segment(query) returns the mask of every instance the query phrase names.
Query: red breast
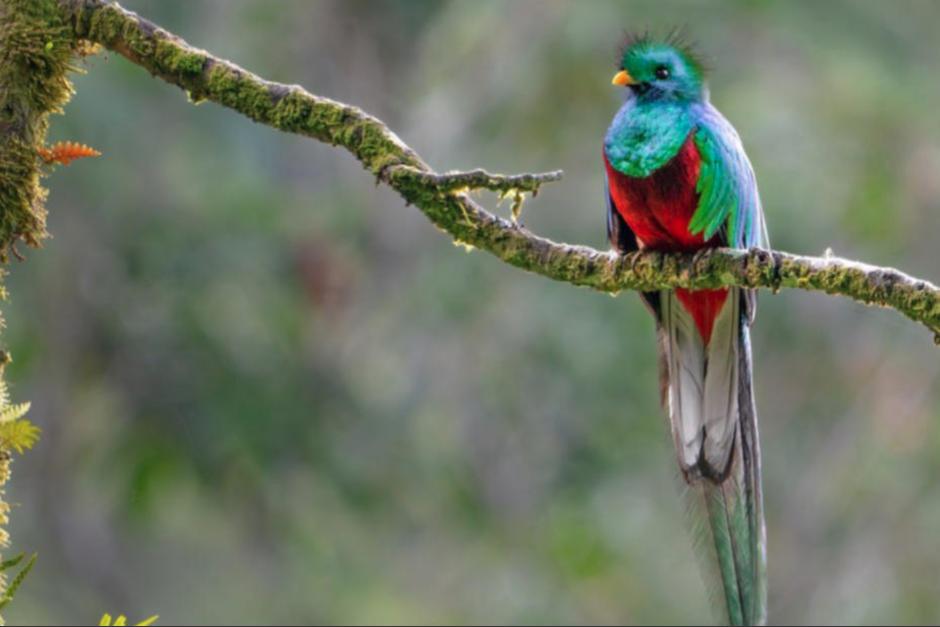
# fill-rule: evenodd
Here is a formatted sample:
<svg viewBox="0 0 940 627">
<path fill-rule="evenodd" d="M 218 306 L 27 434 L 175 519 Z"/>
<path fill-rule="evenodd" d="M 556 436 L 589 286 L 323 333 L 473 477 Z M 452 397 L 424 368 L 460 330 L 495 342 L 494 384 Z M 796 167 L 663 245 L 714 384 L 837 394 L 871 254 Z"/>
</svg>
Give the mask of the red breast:
<svg viewBox="0 0 940 627">
<path fill-rule="evenodd" d="M 706 242 L 702 234 L 692 235 L 687 228 L 697 207 L 699 198 L 696 188 L 702 160 L 691 133 L 675 157 L 648 177 L 640 178 L 628 176 L 614 169 L 604 155 L 610 193 L 614 207 L 637 237 L 640 248 L 668 251 L 694 251 L 707 247 L 720 246 L 717 236 Z M 676 289 L 677 297 L 694 318 L 697 327 L 706 344 L 710 339 L 714 322 L 727 297 L 727 289 L 691 291 Z"/>
</svg>

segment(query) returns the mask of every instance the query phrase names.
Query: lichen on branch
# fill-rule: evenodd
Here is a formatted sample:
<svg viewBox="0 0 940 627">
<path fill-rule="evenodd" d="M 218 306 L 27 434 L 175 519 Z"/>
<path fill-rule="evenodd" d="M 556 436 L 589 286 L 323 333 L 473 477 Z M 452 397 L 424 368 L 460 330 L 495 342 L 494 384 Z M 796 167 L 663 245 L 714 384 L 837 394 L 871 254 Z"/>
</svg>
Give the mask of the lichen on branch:
<svg viewBox="0 0 940 627">
<path fill-rule="evenodd" d="M 391 167 L 386 173 L 391 180 L 401 178 L 427 186 L 434 187 L 443 192 L 465 191 L 479 189 L 484 189 L 504 194 L 522 193 L 527 192 L 536 196 L 542 184 L 561 180 L 563 173 L 559 170 L 543 173 L 511 175 L 494 174 L 482 169 L 441 173 L 435 173 L 409 166 L 400 165 Z"/>
</svg>

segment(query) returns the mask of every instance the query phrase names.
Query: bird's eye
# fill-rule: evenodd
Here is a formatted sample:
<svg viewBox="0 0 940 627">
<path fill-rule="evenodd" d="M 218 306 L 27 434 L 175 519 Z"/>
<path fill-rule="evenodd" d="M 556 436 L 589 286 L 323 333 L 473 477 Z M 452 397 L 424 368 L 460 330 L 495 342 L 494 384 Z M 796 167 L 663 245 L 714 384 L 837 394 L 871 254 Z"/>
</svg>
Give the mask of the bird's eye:
<svg viewBox="0 0 940 627">
<path fill-rule="evenodd" d="M 664 66 L 658 66 L 655 70 L 655 75 L 657 79 L 664 80 L 669 78 L 670 74 L 668 67 Z"/>
</svg>

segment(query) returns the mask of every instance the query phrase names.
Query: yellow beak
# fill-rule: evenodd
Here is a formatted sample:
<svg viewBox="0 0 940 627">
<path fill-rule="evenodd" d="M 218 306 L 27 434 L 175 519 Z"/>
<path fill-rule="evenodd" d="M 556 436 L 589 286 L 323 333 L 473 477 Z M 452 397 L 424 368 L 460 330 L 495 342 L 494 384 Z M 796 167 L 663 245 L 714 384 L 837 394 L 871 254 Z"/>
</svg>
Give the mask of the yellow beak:
<svg viewBox="0 0 940 627">
<path fill-rule="evenodd" d="M 625 70 L 621 70 L 614 76 L 612 80 L 612 84 L 618 86 L 627 86 L 632 84 L 635 82 L 629 73 Z"/>
</svg>

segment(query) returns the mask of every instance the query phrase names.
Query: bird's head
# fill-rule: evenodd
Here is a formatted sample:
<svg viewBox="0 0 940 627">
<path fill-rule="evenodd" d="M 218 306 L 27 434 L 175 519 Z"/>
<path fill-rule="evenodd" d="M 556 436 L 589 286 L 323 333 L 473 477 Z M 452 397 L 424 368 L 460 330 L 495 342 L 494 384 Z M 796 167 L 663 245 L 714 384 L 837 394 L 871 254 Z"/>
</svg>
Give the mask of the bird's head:
<svg viewBox="0 0 940 627">
<path fill-rule="evenodd" d="M 674 34 L 659 41 L 646 34 L 637 36 L 628 36 L 618 56 L 618 70 L 611 83 L 630 89 L 642 101 L 666 100 L 696 102 L 706 99 L 703 64 L 691 46 Z"/>
</svg>

